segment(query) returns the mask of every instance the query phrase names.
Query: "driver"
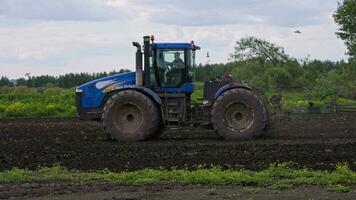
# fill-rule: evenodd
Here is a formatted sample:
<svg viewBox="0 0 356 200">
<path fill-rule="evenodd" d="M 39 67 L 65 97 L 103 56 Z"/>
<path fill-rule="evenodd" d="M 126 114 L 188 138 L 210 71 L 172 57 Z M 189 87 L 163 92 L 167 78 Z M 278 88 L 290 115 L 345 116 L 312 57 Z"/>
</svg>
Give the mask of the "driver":
<svg viewBox="0 0 356 200">
<path fill-rule="evenodd" d="M 181 80 L 182 74 L 182 70 L 183 70 L 185 66 L 184 62 L 180 57 L 180 52 L 175 52 L 174 55 L 174 60 L 170 63 L 168 64 L 170 67 L 167 72 L 166 77 L 167 77 L 167 81 L 170 85 L 174 85 L 174 86 L 178 85 Z"/>
<path fill-rule="evenodd" d="M 171 65 L 173 69 L 183 69 L 184 67 L 184 62 L 180 57 L 180 52 L 176 52 L 175 55 L 175 59 L 169 64 Z"/>
</svg>

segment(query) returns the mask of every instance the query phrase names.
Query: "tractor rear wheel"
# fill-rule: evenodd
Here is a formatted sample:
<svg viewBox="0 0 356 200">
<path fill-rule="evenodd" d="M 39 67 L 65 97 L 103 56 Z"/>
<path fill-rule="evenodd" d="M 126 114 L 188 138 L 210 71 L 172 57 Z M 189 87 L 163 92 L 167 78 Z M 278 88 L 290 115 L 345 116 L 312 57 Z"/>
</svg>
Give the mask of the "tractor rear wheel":
<svg viewBox="0 0 356 200">
<path fill-rule="evenodd" d="M 112 139 L 120 141 L 138 141 L 147 140 L 153 138 L 158 131 L 160 124 L 160 115 L 156 105 L 152 101 L 152 100 L 145 95 L 140 92 L 133 90 L 126 90 L 115 94 L 108 100 L 103 109 L 102 119 L 105 131 L 107 133 L 111 136 Z"/>
<path fill-rule="evenodd" d="M 212 107 L 211 114 L 212 124 L 217 134 L 225 139 L 230 140 L 246 140 L 251 139 L 262 134 L 267 122 L 267 114 L 265 106 L 263 102 L 256 94 L 249 90 L 241 88 L 236 88 L 227 91 L 220 95 L 215 102 Z"/>
</svg>

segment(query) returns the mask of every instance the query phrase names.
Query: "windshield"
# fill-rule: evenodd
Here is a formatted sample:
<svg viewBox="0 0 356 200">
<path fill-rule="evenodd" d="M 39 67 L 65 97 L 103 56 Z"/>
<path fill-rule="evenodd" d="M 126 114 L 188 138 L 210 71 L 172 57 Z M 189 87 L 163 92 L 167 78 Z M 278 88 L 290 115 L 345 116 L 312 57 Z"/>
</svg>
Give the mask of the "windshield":
<svg viewBox="0 0 356 200">
<path fill-rule="evenodd" d="M 162 87 L 178 87 L 183 81 L 186 63 L 185 65 L 185 52 L 184 50 L 158 49 L 157 52 L 157 58 L 156 58 L 159 77 Z"/>
</svg>

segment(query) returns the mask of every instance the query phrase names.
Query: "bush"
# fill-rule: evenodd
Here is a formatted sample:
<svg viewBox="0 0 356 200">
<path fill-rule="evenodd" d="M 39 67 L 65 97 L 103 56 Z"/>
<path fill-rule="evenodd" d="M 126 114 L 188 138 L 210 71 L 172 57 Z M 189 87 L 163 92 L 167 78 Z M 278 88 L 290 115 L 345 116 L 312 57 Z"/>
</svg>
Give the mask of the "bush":
<svg viewBox="0 0 356 200">
<path fill-rule="evenodd" d="M 287 88 L 290 86 L 291 86 L 292 77 L 291 76 L 286 69 L 279 67 L 275 67 L 268 69 L 266 72 L 266 76 L 268 77 L 269 89 L 273 90 L 274 89 L 278 89 Z"/>
<path fill-rule="evenodd" d="M 22 87 L 15 87 L 11 88 L 5 87 L 0 88 L 0 117 L 73 117 L 75 114 L 75 99 L 74 95 L 75 93 L 73 89 L 47 88 L 29 88 L 21 86 Z"/>
</svg>

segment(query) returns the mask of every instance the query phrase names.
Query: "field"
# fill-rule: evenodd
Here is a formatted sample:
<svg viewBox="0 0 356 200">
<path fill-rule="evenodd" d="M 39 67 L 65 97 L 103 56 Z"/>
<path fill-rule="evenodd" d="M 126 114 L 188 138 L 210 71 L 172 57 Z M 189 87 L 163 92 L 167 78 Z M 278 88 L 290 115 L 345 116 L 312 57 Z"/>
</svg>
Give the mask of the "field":
<svg viewBox="0 0 356 200">
<path fill-rule="evenodd" d="M 142 195 L 151 190 L 165 190 L 169 196 L 172 191 L 180 193 L 187 190 L 218 199 L 219 195 L 208 195 L 227 190 L 227 194 L 243 196 L 275 195 L 275 190 L 287 189 L 299 192 L 306 185 L 316 185 L 306 191 L 312 190 L 316 194 L 331 196 L 330 191 L 347 192 L 345 198 L 352 194 L 355 176 L 351 169 L 356 170 L 356 159 L 354 155 L 356 149 L 355 124 L 346 122 L 355 118 L 353 114 L 335 117 L 327 116 L 323 118 L 317 115 L 306 118 L 307 115 L 288 116 L 289 120 L 282 122 L 278 119 L 274 119 L 275 123 L 286 124 L 273 130 L 265 137 L 255 141 L 231 142 L 220 140 L 213 132 L 201 129 L 175 130 L 165 131 L 158 140 L 140 143 L 117 143 L 107 138 L 98 122 L 84 122 L 70 118 L 28 118 L 0 119 L 1 136 L 0 157 L 0 180 L 1 184 L 0 194 L 7 198 L 18 195 L 30 197 L 56 194 L 44 190 L 56 191 L 60 193 L 79 193 L 89 190 L 94 195 L 103 195 L 122 196 L 121 190 L 124 194 Z M 241 178 L 231 179 L 223 178 L 225 173 L 236 173 Z M 304 123 L 305 127 L 298 130 L 286 129 L 291 126 L 297 127 Z M 327 122 L 326 129 L 320 129 L 320 121 Z M 344 127 L 335 127 L 333 123 L 344 122 Z M 246 193 L 246 186 L 252 187 L 253 194 Z M 143 186 L 135 186 L 143 184 L 150 188 L 142 191 Z M 318 170 L 336 170 L 332 173 Z M 129 194 L 130 187 L 137 191 Z M 349 175 L 342 175 L 338 178 L 340 171 Z M 289 194 L 281 192 L 281 198 Z M 188 190 L 186 184 L 193 184 Z M 328 176 L 337 176 L 333 180 Z M 275 173 L 272 177 L 267 173 Z M 108 190 L 112 192 L 99 193 Z M 176 178 L 174 169 L 178 173 Z M 346 133 L 344 128 L 349 127 Z M 208 169 L 200 172 L 199 169 Z M 20 193 L 25 190 L 26 194 Z"/>
<path fill-rule="evenodd" d="M 0 199 L 53 200 L 66 199 L 89 200 L 130 200 L 157 199 L 162 200 L 283 199 L 356 199 L 356 5 L 356 0 L 332 1 L 323 1 L 284 2 L 242 1 L 189 2 L 167 1 L 158 2 L 105 0 L 81 1 L 48 1 L 40 0 L 24 3 L 3 0 L 0 9 L 0 49 L 5 50 L 0 56 L 1 75 L 0 80 Z M 157 108 L 146 98 L 136 94 L 113 95 L 111 100 L 122 100 L 129 103 L 102 102 L 105 126 L 99 121 L 83 121 L 76 118 L 76 86 L 91 82 L 82 96 L 92 100 L 96 99 L 93 90 L 114 82 L 124 86 L 133 74 L 114 78 L 108 76 L 132 71 L 121 67 L 128 66 L 136 59 L 136 71 L 145 71 L 144 86 L 172 85 L 180 79 L 184 82 L 194 80 L 197 89 L 187 99 L 192 102 L 175 101 L 170 98 L 181 98 L 181 95 L 170 95 L 161 100 L 165 107 Z M 233 83 L 246 83 L 253 88 L 253 94 L 236 88 L 221 94 L 215 102 L 203 100 L 204 82 L 210 80 L 226 80 L 231 79 Z M 136 57 L 126 48 L 132 37 L 147 27 L 162 36 L 145 36 L 143 44 L 131 43 L 137 48 Z M 154 132 L 162 134 L 148 141 L 132 142 L 114 141 L 106 132 L 114 136 L 132 133 L 138 139 Z M 212 127 L 221 135 L 237 132 L 249 140 L 224 140 L 213 131 Z M 100 116 L 100 110 L 88 108 L 84 114 Z M 120 71 L 100 72 L 114 67 Z M 173 127 L 172 123 L 180 125 L 189 125 L 189 127 Z M 196 127 L 201 121 L 200 117 L 205 120 L 201 127 Z M 162 115 L 148 115 L 160 110 Z M 202 51 L 194 55 L 200 49 L 193 41 L 197 41 Z M 176 43 L 183 39 L 192 43 Z"/>
<path fill-rule="evenodd" d="M 74 90 L 53 88 L 41 89 L 32 89 L 21 87 L 0 89 L 0 199 L 15 197 L 21 198 L 48 199 L 49 195 L 61 199 L 96 199 L 105 197 L 107 199 L 144 199 L 147 195 L 155 199 L 171 199 L 190 198 L 192 193 L 196 199 L 247 198 L 268 199 L 272 198 L 283 199 L 291 197 L 308 198 L 354 199 L 355 183 L 356 158 L 353 154 L 356 150 L 356 115 L 352 113 L 322 114 L 300 114 L 286 113 L 282 116 L 271 116 L 270 128 L 266 135 L 254 141 L 224 141 L 217 137 L 215 133 L 209 130 L 195 128 L 166 130 L 158 140 L 138 143 L 118 143 L 110 139 L 104 134 L 100 122 L 83 121 L 73 118 L 75 112 L 74 103 Z M 284 108 L 304 106 L 303 94 L 293 93 L 286 93 L 282 103 Z M 198 100 L 203 92 L 200 84 L 197 91 L 192 98 Z"/>
</svg>

